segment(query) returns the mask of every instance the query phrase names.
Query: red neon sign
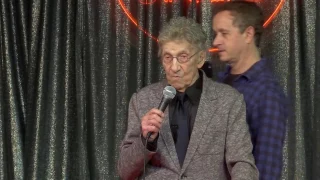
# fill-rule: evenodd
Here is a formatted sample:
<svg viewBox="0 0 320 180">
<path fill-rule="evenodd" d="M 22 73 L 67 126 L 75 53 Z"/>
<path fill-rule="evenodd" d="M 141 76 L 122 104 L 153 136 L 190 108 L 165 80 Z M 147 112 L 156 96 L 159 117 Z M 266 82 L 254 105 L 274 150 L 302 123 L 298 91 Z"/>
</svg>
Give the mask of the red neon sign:
<svg viewBox="0 0 320 180">
<path fill-rule="evenodd" d="M 158 0 L 140 0 L 138 1 L 142 4 L 149 5 L 154 3 Z M 208 0 L 212 3 L 227 2 L 232 0 Z M 165 3 L 171 3 L 176 2 L 181 0 L 161 0 Z M 246 0 L 249 1 L 255 2 L 259 2 L 262 0 Z M 199 3 L 204 0 L 195 0 L 197 2 L 195 3 Z M 194 0 L 185 0 L 186 1 L 190 3 Z"/>
<path fill-rule="evenodd" d="M 153 35 L 138 24 L 137 20 L 131 13 L 127 8 L 124 3 L 123 0 L 118 0 L 118 2 L 120 6 L 126 15 L 129 19 L 137 28 L 143 32 L 148 36 L 156 41 L 158 41 L 156 37 L 153 36 Z M 285 0 L 280 0 L 280 1 L 276 6 L 275 10 L 273 12 L 267 19 L 264 23 L 263 28 L 267 27 L 275 18 L 277 16 L 285 2 Z M 149 5 L 154 3 L 158 0 L 139 0 L 140 3 L 145 5 Z M 207 0 L 210 1 L 212 3 L 218 3 L 230 1 L 231 0 Z M 165 3 L 172 3 L 178 0 L 161 0 Z M 218 50 L 215 48 L 211 48 L 210 50 L 209 48 L 209 52 L 215 52 Z M 255 2 L 259 2 L 262 0 L 251 0 L 251 1 Z M 196 3 L 199 3 L 204 0 L 196 0 Z M 190 3 L 193 1 L 191 0 L 185 0 Z"/>
</svg>

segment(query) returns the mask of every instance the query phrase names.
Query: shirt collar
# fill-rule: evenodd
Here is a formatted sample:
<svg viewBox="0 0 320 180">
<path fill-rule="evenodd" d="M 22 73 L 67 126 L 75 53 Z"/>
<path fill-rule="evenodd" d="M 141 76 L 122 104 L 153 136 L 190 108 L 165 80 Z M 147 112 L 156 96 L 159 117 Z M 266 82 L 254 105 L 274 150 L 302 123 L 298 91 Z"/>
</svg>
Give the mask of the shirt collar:
<svg viewBox="0 0 320 180">
<path fill-rule="evenodd" d="M 244 73 L 239 76 L 235 81 L 240 78 L 243 77 L 250 81 L 254 79 L 256 76 L 257 78 L 259 73 L 260 74 L 262 72 L 266 71 L 266 70 L 268 67 L 267 60 L 266 58 L 262 58 L 262 59 L 258 61 L 252 66 Z M 223 72 L 218 73 L 218 76 L 220 80 L 222 80 L 226 78 L 230 73 L 231 69 L 231 66 L 229 65 L 227 65 L 226 70 Z"/>
<path fill-rule="evenodd" d="M 188 98 L 192 104 L 197 104 L 200 100 L 201 95 L 202 91 L 203 79 L 203 72 L 201 71 L 199 71 L 199 78 L 189 87 L 185 90 L 185 94 L 189 97 Z M 177 93 L 179 93 L 178 91 Z"/>
</svg>

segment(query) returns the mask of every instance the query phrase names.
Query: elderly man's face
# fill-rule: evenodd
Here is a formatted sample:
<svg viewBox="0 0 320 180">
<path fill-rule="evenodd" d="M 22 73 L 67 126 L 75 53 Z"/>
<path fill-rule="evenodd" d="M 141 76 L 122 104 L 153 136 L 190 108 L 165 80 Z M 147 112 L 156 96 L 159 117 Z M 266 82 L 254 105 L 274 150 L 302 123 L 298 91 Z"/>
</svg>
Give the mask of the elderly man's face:
<svg viewBox="0 0 320 180">
<path fill-rule="evenodd" d="M 165 71 L 167 80 L 169 84 L 175 88 L 178 92 L 183 92 L 197 80 L 199 76 L 198 69 L 202 67 L 204 63 L 205 59 L 205 52 L 201 50 L 201 52 L 191 45 L 191 44 L 184 40 L 180 40 L 178 41 L 170 41 L 163 44 L 162 47 L 161 61 Z"/>
</svg>

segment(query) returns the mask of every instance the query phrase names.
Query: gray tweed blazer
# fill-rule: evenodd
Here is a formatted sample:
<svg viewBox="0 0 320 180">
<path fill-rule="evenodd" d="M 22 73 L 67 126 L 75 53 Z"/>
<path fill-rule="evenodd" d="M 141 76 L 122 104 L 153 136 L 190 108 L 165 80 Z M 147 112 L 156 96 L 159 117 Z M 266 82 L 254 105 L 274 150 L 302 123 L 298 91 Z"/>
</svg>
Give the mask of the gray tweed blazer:
<svg viewBox="0 0 320 180">
<path fill-rule="evenodd" d="M 168 114 L 168 107 L 165 111 L 165 116 L 158 140 L 157 149 L 155 152 L 147 151 L 147 161 L 149 162 L 146 168 L 145 179 L 156 180 L 192 179 L 199 180 L 224 180 L 228 179 L 237 180 L 258 180 L 258 171 L 255 165 L 252 153 L 252 145 L 248 128 L 246 121 L 246 110 L 243 96 L 230 86 L 215 82 L 203 75 L 203 89 L 196 117 L 187 152 L 183 165 L 180 166 L 170 128 Z M 120 154 L 118 164 L 118 173 L 122 179 L 137 179 L 141 178 L 143 170 L 145 150 L 141 136 L 141 118 L 152 108 L 157 107 L 162 97 L 162 90 L 167 84 L 166 80 L 148 86 L 135 93 L 130 100 L 128 118 L 128 125 L 126 134 L 120 148 Z"/>
</svg>

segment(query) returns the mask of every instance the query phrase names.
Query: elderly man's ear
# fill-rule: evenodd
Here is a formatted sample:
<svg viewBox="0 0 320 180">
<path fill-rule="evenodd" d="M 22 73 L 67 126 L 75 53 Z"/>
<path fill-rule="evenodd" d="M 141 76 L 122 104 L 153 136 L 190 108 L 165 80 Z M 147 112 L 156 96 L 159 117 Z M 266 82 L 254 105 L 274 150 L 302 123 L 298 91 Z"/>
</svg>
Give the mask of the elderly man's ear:
<svg viewBox="0 0 320 180">
<path fill-rule="evenodd" d="M 206 53 L 207 52 L 203 51 L 199 53 L 201 54 L 200 55 L 197 63 L 199 69 L 200 68 L 203 66 L 203 65 L 206 59 Z"/>
</svg>

